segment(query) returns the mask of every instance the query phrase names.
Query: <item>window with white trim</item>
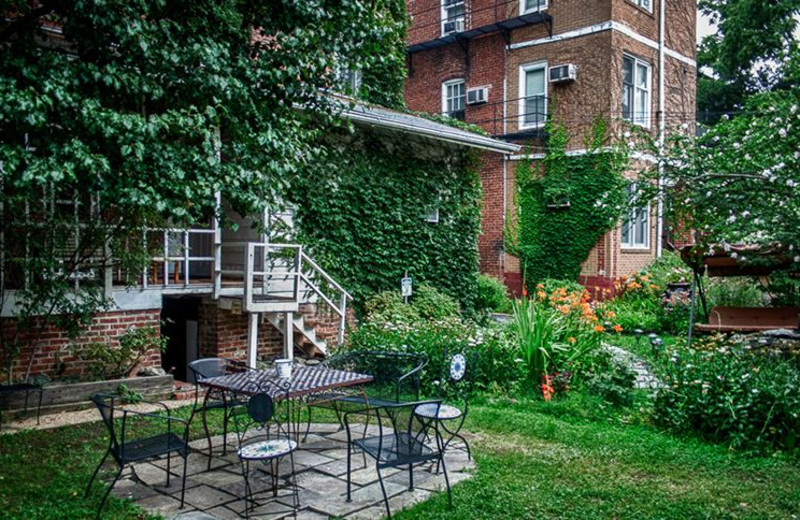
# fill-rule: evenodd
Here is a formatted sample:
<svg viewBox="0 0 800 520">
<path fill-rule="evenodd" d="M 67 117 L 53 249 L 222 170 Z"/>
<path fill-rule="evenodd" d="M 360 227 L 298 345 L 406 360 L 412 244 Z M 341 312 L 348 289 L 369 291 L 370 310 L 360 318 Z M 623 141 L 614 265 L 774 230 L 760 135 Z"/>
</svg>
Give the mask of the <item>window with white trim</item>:
<svg viewBox="0 0 800 520">
<path fill-rule="evenodd" d="M 631 0 L 632 2 L 643 9 L 647 10 L 648 12 L 652 12 L 652 0 Z"/>
<path fill-rule="evenodd" d="M 651 68 L 648 63 L 625 54 L 623 58 L 622 77 L 622 118 L 633 123 L 646 127 L 650 126 L 651 75 Z"/>
<path fill-rule="evenodd" d="M 547 0 L 520 0 L 520 14 L 524 14 L 546 10 L 547 6 Z"/>
<path fill-rule="evenodd" d="M 441 9 L 442 36 L 458 32 L 464 31 L 466 27 L 466 4 L 465 0 L 442 0 Z"/>
<path fill-rule="evenodd" d="M 525 65 L 520 68 L 520 102 L 519 104 L 520 128 L 540 127 L 545 123 L 547 112 L 547 63 L 537 63 L 535 64 Z"/>
<path fill-rule="evenodd" d="M 621 229 L 621 244 L 623 248 L 638 249 L 649 249 L 650 221 L 650 212 L 649 203 L 646 203 L 642 206 L 637 206 L 629 210 L 623 221 Z M 636 184 L 630 184 L 627 189 L 629 200 L 633 200 L 636 193 Z"/>
<path fill-rule="evenodd" d="M 444 115 L 464 121 L 465 117 L 466 97 L 466 88 L 464 79 L 456 79 L 447 81 L 442 84 L 442 111 Z"/>
</svg>

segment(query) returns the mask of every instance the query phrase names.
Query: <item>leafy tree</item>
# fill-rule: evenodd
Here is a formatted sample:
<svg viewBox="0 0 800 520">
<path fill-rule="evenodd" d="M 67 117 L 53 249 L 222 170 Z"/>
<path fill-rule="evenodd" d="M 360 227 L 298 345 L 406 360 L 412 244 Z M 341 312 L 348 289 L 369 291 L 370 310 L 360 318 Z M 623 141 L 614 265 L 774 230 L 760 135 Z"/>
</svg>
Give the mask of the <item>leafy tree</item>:
<svg viewBox="0 0 800 520">
<path fill-rule="evenodd" d="M 673 186 L 665 200 L 665 211 L 669 221 L 681 223 L 696 231 L 700 243 L 710 247 L 716 244 L 727 245 L 744 243 L 784 248 L 793 259 L 795 267 L 800 267 L 800 196 L 800 87 L 754 95 L 745 102 L 743 113 L 731 118 L 726 116 L 704 135 L 696 139 L 677 133 L 668 138 L 663 165 L 662 185 Z M 648 174 L 652 181 L 648 189 L 655 192 L 656 169 Z M 738 259 L 743 262 L 756 260 L 745 256 Z M 650 153 L 655 153 L 657 147 L 651 143 Z"/>
<path fill-rule="evenodd" d="M 20 327 L 2 321 L 2 356 L 10 378 L 12 360 L 19 354 L 21 332 L 34 324 L 41 330 L 54 321 L 77 324 L 106 301 L 102 274 L 113 270 L 140 274 L 147 258 L 147 244 L 141 238 L 144 226 L 205 224 L 219 209 L 214 196 L 217 192 L 240 214 L 259 212 L 321 152 L 315 141 L 326 124 L 335 124 L 339 102 L 323 93 L 334 85 L 336 67 L 389 70 L 386 93 L 368 89 L 366 97 L 396 103 L 401 94 L 403 61 L 397 50 L 403 42 L 405 15 L 400 0 L 279 0 L 264 2 L 252 0 L 153 0 L 90 2 L 0 0 L 0 72 L 0 171 L 3 263 L 0 291 L 4 305 L 20 316 Z"/>
<path fill-rule="evenodd" d="M 698 103 L 700 117 L 715 123 L 719 114 L 741 109 L 747 97 L 756 93 L 776 89 L 786 88 L 800 78 L 797 74 L 797 62 L 800 57 L 796 35 L 800 10 L 800 0 L 700 0 L 699 9 L 718 27 L 718 33 L 704 37 L 699 49 L 698 61 L 699 67 L 709 67 L 714 77 L 700 76 L 698 84 Z"/>
</svg>

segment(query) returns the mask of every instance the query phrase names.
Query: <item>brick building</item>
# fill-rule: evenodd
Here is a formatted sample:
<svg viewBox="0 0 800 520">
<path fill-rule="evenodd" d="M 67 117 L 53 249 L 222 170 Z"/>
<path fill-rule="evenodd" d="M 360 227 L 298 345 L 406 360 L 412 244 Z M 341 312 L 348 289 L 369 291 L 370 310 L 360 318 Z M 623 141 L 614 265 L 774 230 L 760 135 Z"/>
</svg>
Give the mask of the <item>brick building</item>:
<svg viewBox="0 0 800 520">
<path fill-rule="evenodd" d="M 445 114 L 480 126 L 492 136 L 523 145 L 526 155 L 487 156 L 482 171 L 484 198 L 482 233 L 479 243 L 482 270 L 503 279 L 514 292 L 522 289 L 519 261 L 504 251 L 505 220 L 514 201 L 515 163 L 524 158 L 542 158 L 548 141 L 543 126 L 548 117 L 565 124 L 571 137 L 567 152 L 581 154 L 584 135 L 598 117 L 611 121 L 611 131 L 618 136 L 624 120 L 643 127 L 655 136 L 686 123 L 693 127 L 696 92 L 696 0 L 431 0 L 406 0 L 411 21 L 408 37 L 408 78 L 404 92 L 407 105 L 413 110 Z M 603 236 L 584 262 L 580 281 L 588 286 L 608 287 L 613 279 L 644 267 L 660 254 L 666 243 L 655 203 L 630 214 L 619 227 Z M 628 177 L 636 177 L 636 168 L 652 158 L 636 157 Z"/>
</svg>

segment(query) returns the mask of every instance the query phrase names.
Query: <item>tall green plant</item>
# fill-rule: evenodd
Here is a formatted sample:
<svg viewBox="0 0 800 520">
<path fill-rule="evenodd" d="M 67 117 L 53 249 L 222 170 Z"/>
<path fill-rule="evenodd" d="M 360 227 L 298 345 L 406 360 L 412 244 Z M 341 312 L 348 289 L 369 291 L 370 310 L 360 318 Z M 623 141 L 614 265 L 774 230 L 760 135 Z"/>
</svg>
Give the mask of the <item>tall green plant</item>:
<svg viewBox="0 0 800 520">
<path fill-rule="evenodd" d="M 523 299 L 513 302 L 513 327 L 516 333 L 521 358 L 526 368 L 529 382 L 535 384 L 552 368 L 554 359 L 558 354 L 568 350 L 568 345 L 560 342 L 560 338 L 564 336 L 565 321 L 562 316 L 533 300 Z"/>
</svg>

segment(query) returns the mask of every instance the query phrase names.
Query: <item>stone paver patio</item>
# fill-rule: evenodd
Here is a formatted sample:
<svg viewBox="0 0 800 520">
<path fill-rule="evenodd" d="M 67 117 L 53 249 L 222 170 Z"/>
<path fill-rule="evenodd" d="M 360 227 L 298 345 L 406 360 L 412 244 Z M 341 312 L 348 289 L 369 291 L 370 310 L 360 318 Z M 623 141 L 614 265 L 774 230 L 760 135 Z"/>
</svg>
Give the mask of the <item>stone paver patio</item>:
<svg viewBox="0 0 800 520">
<path fill-rule="evenodd" d="M 207 470 L 208 458 L 202 451 L 189 454 L 186 481 L 186 506 L 179 510 L 183 460 L 173 456 L 171 470 L 173 475 L 169 488 L 165 487 L 166 459 L 136 464 L 115 486 L 113 492 L 118 497 L 130 499 L 148 511 L 172 518 L 203 520 L 244 518 L 244 480 L 240 463 L 236 455 L 237 438 L 231 433 L 228 438 L 228 455 L 221 456 L 222 435 L 212 439 L 215 449 L 211 472 Z M 360 451 L 352 456 L 352 502 L 346 503 L 346 433 L 333 424 L 314 424 L 311 433 L 295 454 L 296 477 L 299 490 L 300 509 L 296 518 L 308 520 L 346 517 L 352 519 L 376 519 L 385 516 L 385 509 L 373 459 L 366 458 L 366 467 Z M 414 466 L 414 491 L 408 490 L 408 470 L 382 470 L 392 513 L 431 497 L 432 493 L 445 490 L 444 475 L 435 473 L 435 464 Z M 251 465 L 250 483 L 260 505 L 250 512 L 250 517 L 277 519 L 293 516 L 290 506 L 293 496 L 281 486 L 277 499 L 271 499 L 269 476 L 256 474 L 255 469 L 259 465 Z M 457 445 L 449 448 L 445 458 L 451 486 L 470 477 L 475 465 Z M 191 443 L 194 448 L 207 449 L 206 439 L 201 439 Z M 280 466 L 281 474 L 288 473 L 290 466 L 287 458 Z"/>
</svg>

